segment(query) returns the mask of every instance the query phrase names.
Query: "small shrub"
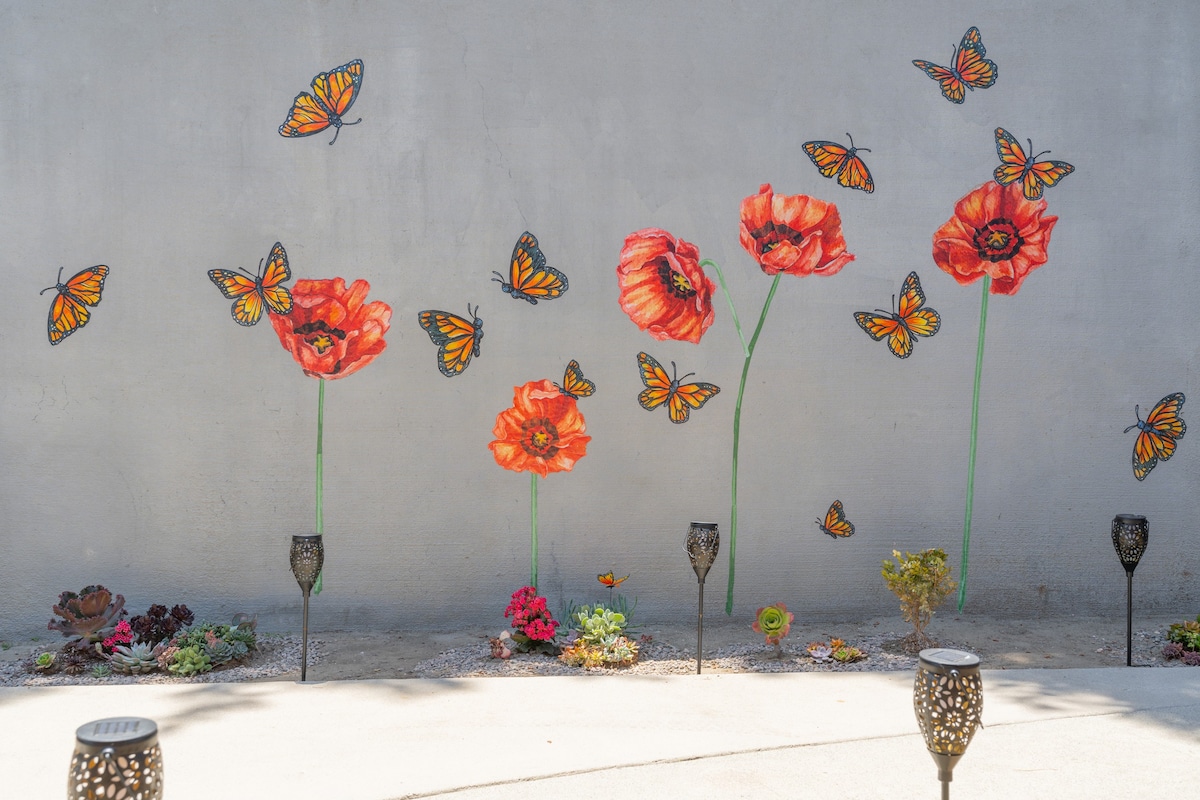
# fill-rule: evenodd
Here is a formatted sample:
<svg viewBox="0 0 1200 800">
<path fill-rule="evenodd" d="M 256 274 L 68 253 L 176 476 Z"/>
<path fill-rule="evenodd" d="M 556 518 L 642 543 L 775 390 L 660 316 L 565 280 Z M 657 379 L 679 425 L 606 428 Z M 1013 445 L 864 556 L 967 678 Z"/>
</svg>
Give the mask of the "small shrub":
<svg viewBox="0 0 1200 800">
<path fill-rule="evenodd" d="M 925 632 L 937 608 L 957 589 L 957 583 L 951 578 L 945 552 L 939 548 L 932 548 L 916 553 L 905 552 L 902 559 L 899 551 L 893 551 L 893 556 L 897 561 L 884 560 L 881 573 L 889 589 L 900 599 L 902 617 L 914 626 L 914 632 L 906 639 L 915 648 L 926 647 L 934 643 Z"/>
<path fill-rule="evenodd" d="M 1200 615 L 1196 620 L 1172 624 L 1169 628 L 1167 636 L 1168 641 L 1180 644 L 1185 651 L 1200 651 Z"/>
<path fill-rule="evenodd" d="M 130 621 L 130 626 L 138 642 L 154 647 L 161 642 L 170 640 L 181 630 L 191 625 L 194 621 L 194 614 L 186 605 L 178 604 L 172 607 L 169 611 L 165 605 L 155 604 L 150 606 L 146 614 L 134 616 Z"/>
</svg>

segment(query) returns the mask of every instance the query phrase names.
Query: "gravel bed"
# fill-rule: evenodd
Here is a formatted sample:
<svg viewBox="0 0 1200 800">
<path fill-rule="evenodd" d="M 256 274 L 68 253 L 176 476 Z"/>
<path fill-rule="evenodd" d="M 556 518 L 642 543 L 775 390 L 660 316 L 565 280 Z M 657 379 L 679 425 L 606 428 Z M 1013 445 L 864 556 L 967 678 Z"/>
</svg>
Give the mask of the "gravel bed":
<svg viewBox="0 0 1200 800">
<path fill-rule="evenodd" d="M 159 671 L 141 675 L 125 675 L 114 672 L 107 677 L 97 678 L 87 672 L 77 675 L 69 675 L 59 672 L 51 674 L 31 673 L 26 668 L 27 660 L 13 660 L 0 663 L 0 686 L 53 686 L 76 685 L 163 684 L 232 683 L 268 679 L 296 669 L 300 660 L 301 638 L 297 636 L 264 634 L 258 636 L 258 646 L 247 662 L 215 669 L 211 671 L 188 677 L 181 677 Z M 308 650 L 309 665 L 319 662 L 321 655 L 320 644 L 310 638 Z"/>
<path fill-rule="evenodd" d="M 640 644 L 639 662 L 627 667 L 587 669 L 569 666 L 550 656 L 535 654 L 515 654 L 509 659 L 492 658 L 487 644 L 451 649 L 416 665 L 413 671 L 422 678 L 445 678 L 598 675 L 673 675 L 694 674 L 696 670 L 695 654 L 666 644 L 651 641 Z M 902 634 L 889 632 L 859 638 L 850 643 L 866 653 L 866 658 L 847 664 L 830 661 L 819 662 L 808 655 L 804 643 L 784 643 L 782 657 L 776 658 L 774 649 L 759 642 L 731 645 L 708 651 L 702 661 L 702 671 L 709 673 L 873 672 L 910 671 L 917 669 L 917 656 L 898 652 L 896 645 Z M 1163 659 L 1161 652 L 1166 639 L 1164 631 L 1135 631 L 1133 642 L 1133 657 L 1136 664 L 1160 667 L 1184 667 L 1183 661 Z M 1111 663 L 1119 656 L 1123 664 L 1125 654 L 1123 640 L 1118 650 L 1097 636 L 1095 653 L 1104 654 Z M 985 656 L 976 648 L 949 641 L 938 641 L 938 647 L 967 650 Z"/>
</svg>

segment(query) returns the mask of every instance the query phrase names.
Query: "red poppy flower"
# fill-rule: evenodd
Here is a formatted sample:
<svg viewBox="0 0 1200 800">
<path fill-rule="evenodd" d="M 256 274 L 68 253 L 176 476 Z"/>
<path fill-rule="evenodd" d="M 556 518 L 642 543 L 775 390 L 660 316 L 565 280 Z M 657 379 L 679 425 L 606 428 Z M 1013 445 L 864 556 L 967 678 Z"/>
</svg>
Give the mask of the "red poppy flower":
<svg viewBox="0 0 1200 800">
<path fill-rule="evenodd" d="M 659 340 L 671 339 L 698 343 L 715 318 L 712 299 L 716 286 L 699 265 L 699 255 L 697 247 L 660 229 L 648 228 L 629 235 L 625 240 L 617 270 L 621 307 L 638 327 Z"/>
<path fill-rule="evenodd" d="M 592 437 L 585 435 L 586 425 L 574 398 L 562 394 L 550 380 L 528 382 L 523 386 L 514 388 L 514 405 L 497 416 L 493 434 L 497 439 L 488 444 L 498 464 L 509 470 L 534 472 L 545 478 L 551 472 L 570 471 L 576 462 L 586 454 L 586 446 Z"/>
<path fill-rule="evenodd" d="M 298 280 L 292 290 L 293 310 L 289 315 L 270 314 L 269 318 L 282 344 L 310 377 L 328 379 L 344 378 L 373 361 L 386 347 L 384 336 L 390 326 L 391 308 L 385 303 L 378 301 L 363 304 L 370 288 L 366 280 L 356 280 L 347 288 L 342 278 L 319 280 Z"/>
<path fill-rule="evenodd" d="M 840 215 L 835 205 L 804 195 L 775 195 L 770 184 L 762 184 L 758 194 L 744 199 L 741 208 L 740 243 L 755 259 L 766 274 L 773 275 L 782 272 L 800 277 L 811 275 L 833 275 L 856 257 L 847 252 L 841 228 Z"/>
<path fill-rule="evenodd" d="M 990 180 L 956 202 L 954 215 L 933 236 L 933 257 L 936 265 L 965 286 L 986 274 L 992 277 L 990 294 L 1015 295 L 1028 273 L 1047 262 L 1047 249 L 1057 217 L 1043 215 L 1047 205 L 1045 200 L 1031 201 L 1025 199 L 1019 182 L 1003 187 Z"/>
</svg>

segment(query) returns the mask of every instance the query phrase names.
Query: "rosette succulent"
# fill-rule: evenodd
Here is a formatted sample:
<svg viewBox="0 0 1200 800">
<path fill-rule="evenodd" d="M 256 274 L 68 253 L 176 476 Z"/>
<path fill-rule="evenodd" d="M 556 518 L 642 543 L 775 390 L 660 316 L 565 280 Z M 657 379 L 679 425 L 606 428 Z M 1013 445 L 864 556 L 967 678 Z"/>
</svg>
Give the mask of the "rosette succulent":
<svg viewBox="0 0 1200 800">
<path fill-rule="evenodd" d="M 788 611 L 785 603 L 776 603 L 776 604 L 759 608 L 756 613 L 756 618 L 751 628 L 756 632 L 764 635 L 767 644 L 775 645 L 777 653 L 781 651 L 781 640 L 789 634 L 791 624 L 794 620 L 794 613 Z"/>
</svg>

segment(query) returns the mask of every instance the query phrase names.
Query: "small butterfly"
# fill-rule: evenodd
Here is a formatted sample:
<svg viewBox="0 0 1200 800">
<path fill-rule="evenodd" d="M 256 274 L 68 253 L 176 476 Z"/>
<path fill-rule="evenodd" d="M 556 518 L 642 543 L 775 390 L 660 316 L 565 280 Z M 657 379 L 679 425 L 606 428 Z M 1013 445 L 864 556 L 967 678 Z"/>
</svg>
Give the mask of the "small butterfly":
<svg viewBox="0 0 1200 800">
<path fill-rule="evenodd" d="M 1133 451 L 1132 462 L 1135 478 L 1141 482 L 1151 472 L 1160 460 L 1165 461 L 1170 459 L 1175 451 L 1177 440 L 1182 438 L 1186 430 L 1186 424 L 1179 415 L 1185 400 L 1184 393 L 1174 393 L 1165 397 L 1157 403 L 1144 421 L 1140 419 L 1139 407 L 1135 405 L 1135 414 L 1138 420 L 1136 424 L 1124 429 L 1126 433 L 1135 427 L 1139 429 Z"/>
<path fill-rule="evenodd" d="M 595 383 L 585 378 L 577 361 L 572 359 L 566 367 L 562 385 L 554 384 L 562 394 L 577 399 L 595 394 Z"/>
<path fill-rule="evenodd" d="M 835 500 L 828 509 L 824 522 L 817 520 L 815 524 L 819 526 L 822 532 L 836 539 L 841 538 L 847 538 L 853 535 L 855 531 L 855 526 L 845 518 L 843 506 L 841 500 Z"/>
<path fill-rule="evenodd" d="M 362 122 L 361 118 L 352 123 L 343 121 L 343 117 L 355 102 L 363 77 L 363 62 L 357 59 L 327 72 L 323 72 L 314 77 L 311 84 L 313 95 L 303 92 L 297 95 L 285 121 L 279 128 L 279 135 L 289 138 L 303 137 L 322 132 L 332 125 L 335 129 L 335 136 L 328 144 L 334 144 L 343 125 L 353 125 Z"/>
<path fill-rule="evenodd" d="M 836 176 L 839 185 L 872 193 L 874 189 L 873 180 L 865 164 L 856 154 L 860 152 L 871 152 L 866 148 L 855 148 L 852 137 L 847 133 L 851 143 L 849 148 L 831 141 L 811 141 L 804 143 L 803 148 L 824 177 L 831 178 Z"/>
<path fill-rule="evenodd" d="M 281 284 L 292 277 L 285 250 L 280 242 L 276 242 L 265 260 L 266 266 L 265 271 L 261 260 L 259 266 L 260 274 L 250 274 L 247 270 L 245 275 L 230 270 L 216 269 L 208 271 L 208 276 L 227 298 L 235 301 L 231 308 L 232 317 L 240 325 L 253 327 L 260 319 L 265 305 L 272 313 L 286 315 L 291 313 L 293 305 L 291 292 Z"/>
<path fill-rule="evenodd" d="M 897 358 L 907 358 L 912 352 L 917 335 L 931 337 L 940 329 L 940 316 L 936 310 L 922 308 L 926 300 L 916 271 L 909 273 L 902 285 L 898 313 L 890 313 L 876 308 L 877 313 L 855 312 L 854 317 L 859 326 L 877 342 L 887 336 L 889 349 Z"/>
<path fill-rule="evenodd" d="M 913 60 L 913 64 L 939 83 L 943 95 L 951 102 L 959 104 L 964 102 L 966 89 L 987 88 L 994 84 L 998 75 L 998 67 L 993 61 L 985 59 L 986 52 L 978 28 L 972 27 L 964 35 L 959 46 L 952 55 L 953 67 L 947 68 L 924 60 Z"/>
<path fill-rule="evenodd" d="M 58 292 L 51 304 L 48 317 L 48 337 L 51 345 L 56 345 L 87 323 L 91 315 L 86 306 L 96 306 L 100 301 L 105 278 L 110 271 L 106 265 L 96 265 L 78 272 L 64 284 L 61 280 L 62 268 L 60 267 L 55 286 L 44 289 L 39 294 L 55 288 Z"/>
<path fill-rule="evenodd" d="M 493 272 L 497 277 L 491 280 L 500 282 L 502 291 L 509 294 L 515 299 L 523 299 L 536 306 L 538 299 L 556 299 L 568 290 L 568 278 L 560 271 L 547 265 L 545 256 L 540 249 L 536 236 L 525 231 L 518 240 L 511 255 L 508 282 L 500 272 Z"/>
<path fill-rule="evenodd" d="M 720 391 L 719 387 L 709 383 L 680 384 L 681 380 L 695 373 L 688 373 L 681 378 L 669 377 L 659 362 L 644 352 L 640 352 L 637 356 L 643 382 L 647 388 L 638 394 L 638 403 L 647 410 L 652 410 L 667 402 L 670 422 L 682 424 L 689 419 L 691 408 L 699 408 Z M 671 361 L 674 373 L 676 365 Z"/>
<path fill-rule="evenodd" d="M 619 578 L 614 578 L 614 571 L 610 571 L 606 573 L 597 575 L 598 581 L 603 585 L 611 589 L 618 586 L 629 578 L 629 575 Z"/>
<path fill-rule="evenodd" d="M 463 372 L 470 362 L 472 356 L 478 356 L 480 352 L 480 342 L 483 337 L 482 321 L 477 315 L 478 307 L 473 311 L 468 303 L 468 313 L 472 316 L 470 320 L 448 312 L 432 310 L 420 311 L 418 317 L 419 324 L 428 334 L 432 342 L 439 346 L 438 357 L 438 369 L 447 377 L 453 377 Z"/>
<path fill-rule="evenodd" d="M 1045 187 L 1052 187 L 1075 169 L 1073 165 L 1062 161 L 1036 161 L 1037 158 L 1051 151 L 1044 151 L 1036 155 L 1028 156 L 1013 136 L 1003 128 L 997 127 L 995 131 L 996 147 L 1001 163 L 994 171 L 994 179 L 1003 187 L 1021 179 L 1025 199 L 1032 201 L 1042 198 Z M 1031 153 L 1033 148 L 1031 140 L 1027 140 Z"/>
</svg>

